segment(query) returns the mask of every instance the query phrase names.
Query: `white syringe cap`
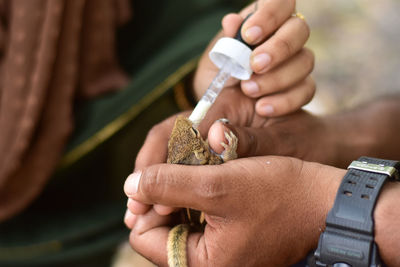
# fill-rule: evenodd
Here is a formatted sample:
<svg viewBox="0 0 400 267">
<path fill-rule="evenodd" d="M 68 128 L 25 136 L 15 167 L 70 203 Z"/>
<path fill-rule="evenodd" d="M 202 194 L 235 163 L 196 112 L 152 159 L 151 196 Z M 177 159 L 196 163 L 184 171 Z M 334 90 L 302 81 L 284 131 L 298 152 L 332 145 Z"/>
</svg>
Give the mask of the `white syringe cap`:
<svg viewBox="0 0 400 267">
<path fill-rule="evenodd" d="M 231 76 L 241 80 L 248 80 L 252 74 L 252 70 L 250 66 L 250 57 L 252 50 L 245 44 L 233 38 L 227 37 L 220 38 L 209 53 L 209 56 L 212 62 L 220 69 L 228 59 L 236 64 L 233 64 Z"/>
</svg>

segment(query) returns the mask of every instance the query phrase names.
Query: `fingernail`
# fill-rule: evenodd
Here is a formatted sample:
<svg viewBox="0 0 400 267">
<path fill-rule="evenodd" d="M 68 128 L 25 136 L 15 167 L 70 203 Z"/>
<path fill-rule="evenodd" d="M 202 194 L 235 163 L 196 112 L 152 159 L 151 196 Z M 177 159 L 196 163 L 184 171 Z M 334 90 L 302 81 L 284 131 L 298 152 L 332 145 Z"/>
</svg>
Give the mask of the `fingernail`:
<svg viewBox="0 0 400 267">
<path fill-rule="evenodd" d="M 141 175 L 141 172 L 139 171 L 133 173 L 128 176 L 125 182 L 124 189 L 125 193 L 129 196 L 133 195 L 137 193 L 139 183 Z"/>
<path fill-rule="evenodd" d="M 264 115 L 270 115 L 274 113 L 274 107 L 271 105 L 263 105 L 262 107 L 261 105 L 261 110 Z"/>
<path fill-rule="evenodd" d="M 249 28 L 245 31 L 245 35 L 247 42 L 252 43 L 254 43 L 260 39 L 261 39 L 262 34 L 262 30 L 261 27 L 257 26 L 254 26 Z"/>
<path fill-rule="evenodd" d="M 242 90 L 243 88 L 245 92 L 250 95 L 254 95 L 258 93 L 260 90 L 258 84 L 255 82 L 250 80 L 248 81 L 243 81 L 242 84 Z"/>
<path fill-rule="evenodd" d="M 219 122 L 223 124 L 229 124 L 230 123 L 228 119 L 226 118 L 221 118 L 217 120 L 214 122 Z"/>
<path fill-rule="evenodd" d="M 265 53 L 260 53 L 262 54 L 258 54 L 253 57 L 252 58 L 252 66 L 256 72 L 260 72 L 266 69 L 270 63 L 271 61 L 271 57 L 269 54 Z"/>
</svg>

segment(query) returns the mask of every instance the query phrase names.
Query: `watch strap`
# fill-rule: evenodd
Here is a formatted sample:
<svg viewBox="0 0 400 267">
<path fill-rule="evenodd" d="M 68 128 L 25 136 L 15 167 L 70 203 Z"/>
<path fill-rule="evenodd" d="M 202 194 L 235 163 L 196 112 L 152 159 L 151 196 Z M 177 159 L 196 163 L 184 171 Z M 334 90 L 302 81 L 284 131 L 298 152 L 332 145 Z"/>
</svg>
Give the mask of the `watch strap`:
<svg viewBox="0 0 400 267">
<path fill-rule="evenodd" d="M 337 193 L 334 205 L 328 214 L 326 221 L 326 229 L 321 235 L 319 240 L 318 247 L 314 254 L 317 266 L 348 266 L 379 266 L 380 264 L 377 247 L 374 241 L 374 229 L 373 212 L 377 199 L 382 188 L 387 179 L 399 179 L 398 172 L 400 168 L 399 162 L 366 157 L 362 157 L 350 165 L 348 171 L 342 181 Z"/>
</svg>

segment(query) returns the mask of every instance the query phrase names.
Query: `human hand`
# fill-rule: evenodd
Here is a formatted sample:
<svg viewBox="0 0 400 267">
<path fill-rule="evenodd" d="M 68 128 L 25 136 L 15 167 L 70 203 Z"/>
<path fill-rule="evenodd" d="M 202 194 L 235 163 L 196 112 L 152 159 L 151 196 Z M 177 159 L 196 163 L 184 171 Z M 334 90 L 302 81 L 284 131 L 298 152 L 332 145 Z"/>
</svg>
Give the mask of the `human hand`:
<svg viewBox="0 0 400 267">
<path fill-rule="evenodd" d="M 189 266 L 287 266 L 301 260 L 317 243 L 320 232 L 323 228 L 327 212 L 331 208 L 340 180 L 345 175 L 343 170 L 314 163 L 304 162 L 294 158 L 272 157 L 258 157 L 234 160 L 221 165 L 189 166 L 166 164 L 155 165 L 142 169 L 128 180 L 125 186 L 126 194 L 137 201 L 149 204 L 161 204 L 176 207 L 187 207 L 204 211 L 207 224 L 203 233 L 189 233 L 187 251 Z M 133 215 L 129 211 L 125 223 L 131 228 L 130 243 L 135 250 L 158 265 L 163 266 L 167 265 L 166 244 L 173 216 L 162 216 L 152 210 L 142 215 Z"/>
<path fill-rule="evenodd" d="M 199 126 L 199 130 L 204 139 L 207 139 L 214 152 L 221 153 L 224 149 L 220 142 L 225 142 L 224 132 L 233 131 L 239 140 L 237 153 L 239 157 L 246 157 L 266 155 L 279 155 L 296 157 L 306 160 L 330 164 L 334 161 L 334 146 L 330 144 L 332 128 L 328 119 L 312 115 L 304 111 L 299 111 L 295 113 L 277 118 L 267 118 L 257 115 L 253 109 L 255 100 L 247 97 L 236 87 L 231 87 L 224 89 Z M 167 143 L 177 115 L 182 114 L 187 116 L 191 113 L 187 111 L 170 117 L 153 127 L 149 132 L 143 145 L 136 158 L 135 169 L 142 168 L 154 164 L 166 162 L 167 154 Z M 227 118 L 230 123 L 223 123 L 219 118 Z"/>
<path fill-rule="evenodd" d="M 257 100 L 255 106 L 257 113 L 262 116 L 275 117 L 290 113 L 297 110 L 310 101 L 315 93 L 315 85 L 310 75 L 314 65 L 314 55 L 310 50 L 304 47 L 310 32 L 307 23 L 302 19 L 292 16 L 295 11 L 295 1 L 269 0 L 271 1 L 260 1 L 257 11 L 243 24 L 241 33 L 246 42 L 256 46 L 251 57 L 251 66 L 254 72 L 250 80 L 241 82 L 240 87 L 246 95 Z M 217 40 L 223 36 L 221 32 L 211 43 L 201 58 L 194 80 L 194 93 L 199 99 L 205 91 L 218 70 L 208 57 L 208 53 Z M 254 5 L 250 5 L 238 14 L 229 14 L 222 19 L 223 32 L 225 36 L 232 37 L 236 34 L 244 18 L 250 13 L 254 11 Z M 240 83 L 235 79 L 231 79 L 227 84 L 231 86 Z"/>
<path fill-rule="evenodd" d="M 330 144 L 332 131 L 329 123 L 322 119 L 302 111 L 283 117 L 270 119 L 257 115 L 254 110 L 254 104 L 255 100 L 247 97 L 236 87 L 231 87 L 223 90 L 213 106 L 212 106 L 201 124 L 199 129 L 203 137 L 207 136 L 211 148 L 218 153 L 222 153 L 224 149 L 220 142 L 225 142 L 224 132 L 232 131 L 239 139 L 237 152 L 239 157 L 245 157 L 265 155 L 280 155 L 291 156 L 307 160 L 321 162 L 330 164 L 335 162 L 335 146 Z M 166 162 L 168 139 L 173 127 L 176 116 L 172 116 L 154 127 L 149 133 L 136 159 L 135 170 L 140 169 L 154 164 Z M 136 214 L 144 214 L 149 210 L 150 206 L 130 199 L 131 210 Z M 169 214 L 173 209 L 159 205 L 154 205 L 155 210 L 161 214 Z M 230 119 L 230 125 L 215 121 L 221 117 Z"/>
</svg>

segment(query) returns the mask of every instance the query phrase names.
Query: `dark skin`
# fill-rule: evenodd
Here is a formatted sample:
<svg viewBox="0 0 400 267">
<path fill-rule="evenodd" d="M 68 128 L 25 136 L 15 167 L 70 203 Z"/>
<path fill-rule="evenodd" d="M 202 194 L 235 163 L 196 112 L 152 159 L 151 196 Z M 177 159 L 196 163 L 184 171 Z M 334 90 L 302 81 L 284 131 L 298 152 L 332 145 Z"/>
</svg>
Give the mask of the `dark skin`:
<svg viewBox="0 0 400 267">
<path fill-rule="evenodd" d="M 286 266 L 303 258 L 310 249 L 315 247 L 327 213 L 332 206 L 334 197 L 345 170 L 285 157 L 260 157 L 235 160 L 218 166 L 202 166 L 150 165 L 166 162 L 167 149 L 160 151 L 160 147 L 166 146 L 175 116 L 154 127 L 137 157 L 135 169 L 143 174 L 135 176 L 137 180 L 128 179 L 124 189 L 130 199 L 125 222 L 132 229 L 130 241 L 133 248 L 160 266 L 166 265 L 165 241 L 168 233 L 172 210 L 166 206 L 192 208 L 205 211 L 208 224 L 204 234 L 189 234 L 188 253 L 190 266 Z M 259 155 L 286 155 L 343 167 L 360 155 L 366 155 L 387 158 L 399 158 L 399 133 L 400 98 L 384 99 L 348 112 L 326 117 L 316 117 L 302 111 L 277 119 L 266 119 L 265 116 L 274 117 L 296 110 L 312 98 L 315 88 L 309 76 L 296 77 L 305 69 L 312 70 L 313 59 L 309 50 L 302 48 L 308 34 L 298 36 L 299 32 L 306 33 L 303 20 L 292 18 L 287 20 L 294 11 L 294 1 L 271 1 L 247 20 L 243 28 L 243 36 L 255 25 L 261 26 L 263 37 L 258 49 L 254 50 L 251 63 L 255 74 L 249 82 L 232 82 L 228 84 L 236 88 L 224 89 L 219 102 L 213 106 L 200 128 L 203 137 L 208 136 L 210 146 L 219 153 L 224 149 L 220 144 L 226 130 L 231 129 L 240 140 L 238 150 L 239 157 Z M 400 194 L 399 184 L 386 185 L 375 208 L 375 238 L 384 261 L 390 265 L 399 266 L 399 210 L 397 206 Z M 194 83 L 196 96 L 201 96 L 216 71 L 205 55 L 201 59 Z M 226 36 L 233 36 L 243 18 L 228 16 L 223 21 Z M 254 59 L 265 52 L 270 55 L 272 60 L 265 69 L 260 67 Z M 272 32 L 295 24 L 294 31 L 279 30 L 275 39 L 265 39 Z M 230 119 L 231 124 L 212 123 L 221 116 Z M 270 113 L 261 108 L 264 104 L 273 105 L 274 112 Z M 260 89 L 255 93 L 251 91 L 251 82 L 255 82 Z M 243 90 L 253 101 L 239 94 L 238 90 Z M 296 225 L 307 225 L 300 230 Z M 230 25 L 237 26 L 225 29 Z"/>
<path fill-rule="evenodd" d="M 161 164 L 142 169 L 139 186 L 135 189 L 126 184 L 125 191 L 129 197 L 144 203 L 159 203 L 172 206 L 183 206 L 205 211 L 207 223 L 204 233 L 191 233 L 188 238 L 188 258 L 189 266 L 287 266 L 295 263 L 304 258 L 311 249 L 315 248 L 320 234 L 323 229 L 327 213 L 332 206 L 339 184 L 346 171 L 328 166 L 286 157 L 263 157 L 239 159 L 220 165 L 196 166 L 179 166 L 168 164 Z M 398 204 L 400 200 L 400 183 L 388 183 L 381 194 L 374 213 L 375 223 L 375 239 L 384 262 L 390 266 L 400 266 L 398 254 L 400 233 L 399 229 L 400 225 Z M 124 221 L 132 229 L 130 241 L 134 249 L 160 266 L 166 266 L 165 244 L 170 225 L 171 216 L 161 216 L 152 210 L 133 219 L 129 215 Z"/>
<path fill-rule="evenodd" d="M 156 246 L 144 241 L 157 238 L 162 241 L 164 229 L 169 220 L 169 216 L 162 216 L 154 210 L 140 213 L 134 203 L 139 203 L 198 208 L 209 214 L 207 221 L 211 228 L 204 236 L 192 235 L 188 238 L 194 243 L 189 248 L 188 255 L 205 255 L 196 252 L 195 240 L 218 240 L 217 233 L 213 229 L 226 229 L 228 237 L 236 234 L 234 225 L 241 226 L 247 219 L 240 219 L 235 212 L 250 210 L 254 217 L 268 215 L 268 220 L 251 220 L 249 232 L 236 232 L 243 238 L 253 238 L 252 230 L 263 228 L 268 238 L 264 239 L 260 237 L 259 246 L 263 253 L 257 254 L 257 262 L 270 262 L 277 266 L 295 262 L 306 254 L 304 247 L 311 248 L 315 247 L 320 231 L 324 226 L 325 217 L 332 205 L 340 181 L 346 171 L 322 165 L 283 158 L 260 158 L 236 160 L 219 166 L 199 168 L 158 165 L 151 167 L 145 167 L 154 163 L 165 161 L 166 154 L 159 153 L 157 159 L 149 157 L 162 143 L 166 144 L 171 125 L 170 119 L 157 126 L 147 139 L 137 159 L 137 170 L 141 170 L 143 174 L 138 189 L 138 193 L 132 193 L 128 181 L 125 190 L 129 197 L 135 200 L 128 205 L 130 211 L 125 220 L 128 226 L 133 228 L 131 243 L 133 247 L 147 257 L 162 265 L 165 255 L 157 250 Z M 238 96 L 234 89 L 222 92 L 232 97 L 226 105 L 241 106 L 240 113 L 236 109 L 224 108 L 222 103 L 213 107 L 206 122 L 211 124 L 215 117 L 229 117 L 232 123 L 228 125 L 214 123 L 208 132 L 210 145 L 214 150 L 218 150 L 218 145 L 223 137 L 223 130 L 230 129 L 239 137 L 238 155 L 243 156 L 270 154 L 292 155 L 311 161 L 318 161 L 342 167 L 361 155 L 393 159 L 400 158 L 400 142 L 398 135 L 400 128 L 398 121 L 400 114 L 400 95 L 386 97 L 339 114 L 322 117 L 314 116 L 301 111 L 285 117 L 267 120 L 262 124 L 256 115 L 252 116 L 246 106 L 253 104 Z M 400 234 L 400 211 L 397 206 L 400 195 L 400 189 L 398 183 L 389 183 L 385 187 L 377 203 L 374 215 L 375 221 L 375 239 L 379 247 L 381 256 L 387 265 L 400 266 L 398 255 Z M 208 179 L 196 179 L 201 184 L 195 184 L 195 177 L 209 177 L 214 180 L 212 188 L 229 188 L 230 201 L 218 202 L 219 211 L 214 211 L 213 193 L 207 201 L 207 194 L 200 191 L 207 188 Z M 274 197 L 256 202 L 252 196 L 263 194 L 240 189 L 252 187 L 253 182 L 256 189 L 263 184 L 268 192 L 279 195 L 280 202 L 276 203 Z M 299 179 L 304 182 L 293 186 L 307 197 L 307 202 L 299 201 L 293 198 L 295 191 L 288 190 L 284 177 L 290 178 L 293 182 Z M 271 205 L 288 205 L 281 207 L 293 215 L 289 218 L 279 218 L 266 209 L 265 200 Z M 284 248 L 274 245 L 287 241 L 292 247 L 293 257 L 287 258 Z M 297 224 L 308 225 L 308 230 L 298 231 L 290 225 L 294 216 Z M 310 204 L 316 208 L 307 217 L 295 216 L 297 211 L 309 211 Z M 273 162 L 276 167 L 267 171 L 256 162 Z M 222 258 L 220 253 L 218 259 L 225 262 L 233 261 L 228 250 Z M 306 243 L 296 245 L 290 237 L 297 235 Z M 244 259 L 253 253 L 237 247 Z M 206 264 L 203 259 L 196 257 L 191 260 L 196 265 Z M 160 189 L 148 192 L 149 184 Z M 172 179 L 183 183 L 161 183 Z M 204 206 L 196 206 L 200 198 L 204 200 Z M 280 233 L 280 240 L 273 239 L 274 233 Z M 176 194 L 184 189 L 188 191 L 188 195 Z M 284 222 L 289 223 L 286 228 L 277 227 Z M 324 206 L 320 206 L 321 198 L 326 198 Z M 227 226 L 223 222 L 233 222 L 232 228 Z M 173 196 L 158 193 L 171 191 Z M 145 225 L 150 219 L 154 222 L 148 225 L 151 229 Z M 209 252 L 213 248 L 206 247 L 201 248 Z M 272 228 L 263 225 L 267 221 Z M 174 184 L 177 188 L 168 188 Z M 249 166 L 253 166 L 248 173 Z"/>
<path fill-rule="evenodd" d="M 349 163 L 360 155 L 364 155 L 385 158 L 399 158 L 400 139 L 396 138 L 400 128 L 398 121 L 400 114 L 400 94 L 385 97 L 341 113 L 322 117 L 312 115 L 304 111 L 299 111 L 283 117 L 275 118 L 266 118 L 256 115 L 253 109 L 254 100 L 247 98 L 238 90 L 233 87 L 224 89 L 216 103 L 210 110 L 199 129 L 201 134 L 208 137 L 208 141 L 212 149 L 218 153 L 222 152 L 223 148 L 220 144 L 224 139 L 224 131 L 232 130 L 239 140 L 237 152 L 239 157 L 245 157 L 271 154 L 296 157 L 309 161 L 317 161 L 321 163 L 343 168 L 347 167 Z M 136 160 L 136 168 L 141 168 L 152 163 L 160 163 L 165 162 L 168 150 L 162 150 L 156 155 L 151 155 L 147 152 L 152 150 L 153 144 L 160 146 L 167 143 L 176 115 L 153 127 L 148 136 Z M 215 121 L 222 117 L 230 119 L 230 124 L 225 124 Z"/>
<path fill-rule="evenodd" d="M 207 87 L 218 72 L 218 68 L 210 61 L 208 54 L 211 48 L 220 37 L 234 37 L 246 16 L 252 11 L 253 15 L 244 23 L 241 29 L 243 38 L 247 43 L 255 46 L 250 59 L 250 63 L 253 73 L 249 81 L 240 81 L 231 78 L 225 86 L 239 89 L 247 96 L 245 113 L 247 117 L 241 117 L 240 125 L 248 125 L 252 124 L 257 127 L 263 124 L 266 117 L 274 117 L 283 115 L 297 110 L 312 99 L 315 91 L 315 84 L 310 74 L 314 66 L 314 54 L 304 46 L 310 34 L 310 30 L 305 20 L 291 15 L 295 12 L 296 0 L 270 0 L 268 1 L 259 1 L 257 10 L 255 10 L 255 2 L 248 6 L 238 14 L 227 14 L 222 21 L 222 31 L 212 40 L 200 59 L 193 83 L 193 93 L 198 98 L 203 95 Z M 221 109 L 217 109 L 215 113 L 207 118 L 200 127 L 200 131 L 203 137 L 207 136 L 206 131 L 217 118 L 228 118 L 233 113 L 231 108 L 241 108 L 241 106 L 233 107 L 237 99 L 233 99 L 232 103 L 227 103 Z M 158 162 L 166 162 L 166 150 L 162 150 L 150 156 L 142 153 L 137 162 L 136 167 L 144 166 Z M 162 139 L 166 143 L 176 117 L 172 117 L 166 124 L 156 126 L 150 131 L 148 141 L 152 135 L 156 141 L 159 133 L 163 135 Z M 138 212 L 146 212 L 149 206 L 130 200 L 130 204 Z M 154 209 L 161 214 L 167 214 L 171 212 L 171 208 L 166 208 L 162 205 L 154 205 Z M 212 148 L 218 153 L 222 153 L 223 149 L 220 143 L 224 136 L 223 130 L 217 145 Z M 249 103 L 253 103 L 251 107 L 256 112 L 248 112 Z M 212 137 L 208 142 L 214 142 L 216 138 Z M 233 123 L 238 117 L 232 117 Z M 143 146 L 142 151 L 147 150 Z"/>
<path fill-rule="evenodd" d="M 333 115 L 322 117 L 314 116 L 306 112 L 301 111 L 279 118 L 265 118 L 256 114 L 253 107 L 255 100 L 246 97 L 234 87 L 224 89 L 216 103 L 210 110 L 199 128 L 201 134 L 208 137 L 209 144 L 214 151 L 221 154 L 224 148 L 220 144 L 224 139 L 224 132 L 231 130 L 237 136 L 239 141 L 237 151 L 239 157 L 244 157 L 266 155 L 276 155 L 291 156 L 310 161 L 314 161 L 339 167 L 346 168 L 351 161 L 362 155 L 386 158 L 398 158 L 398 149 L 400 142 L 396 134 L 400 129 L 397 120 L 400 115 L 399 105 L 400 95 L 384 97 L 373 103 L 367 103 L 352 110 Z M 157 163 L 165 163 L 167 156 L 167 149 L 163 150 L 158 149 L 166 145 L 176 117 L 176 114 L 152 128 L 136 160 L 135 168 L 139 169 Z M 139 203 L 131 202 L 131 207 L 138 213 L 146 212 L 150 206 Z M 155 205 L 154 208 L 161 214 L 169 214 L 172 210 L 161 205 Z M 230 119 L 231 124 L 223 124 L 215 121 L 222 117 Z M 157 146 L 157 153 L 148 153 L 154 150 Z M 187 117 L 189 112 L 184 113 Z"/>
</svg>

